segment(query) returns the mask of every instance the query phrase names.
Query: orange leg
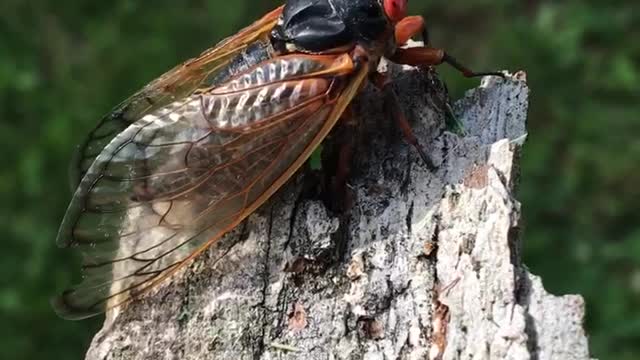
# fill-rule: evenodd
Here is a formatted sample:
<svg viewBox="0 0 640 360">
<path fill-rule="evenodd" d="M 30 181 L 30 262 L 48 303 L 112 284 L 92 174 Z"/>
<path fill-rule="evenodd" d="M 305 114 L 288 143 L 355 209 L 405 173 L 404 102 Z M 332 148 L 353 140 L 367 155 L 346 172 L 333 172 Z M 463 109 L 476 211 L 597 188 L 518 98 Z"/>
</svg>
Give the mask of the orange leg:
<svg viewBox="0 0 640 360">
<path fill-rule="evenodd" d="M 405 48 L 398 48 L 394 54 L 390 58 L 391 61 L 401 64 L 416 66 L 425 66 L 438 65 L 443 63 L 447 63 L 462 73 L 466 77 L 493 76 L 499 76 L 504 78 L 504 74 L 500 72 L 475 72 L 460 63 L 454 58 L 442 49 L 426 47 Z"/>
<path fill-rule="evenodd" d="M 402 133 L 404 138 L 411 146 L 415 148 L 422 160 L 429 169 L 433 170 L 436 168 L 431 159 L 426 153 L 418 141 L 402 109 L 397 95 L 394 90 L 390 85 L 391 83 L 386 75 L 378 72 L 371 74 L 370 81 L 384 93 L 384 108 L 390 110 L 393 118 L 396 122 Z"/>
<path fill-rule="evenodd" d="M 421 16 L 408 16 L 395 25 L 395 38 L 396 44 L 401 45 L 406 44 L 408 40 L 417 35 L 421 33 L 425 46 L 428 42 L 428 36 L 425 24 L 425 19 Z"/>
</svg>

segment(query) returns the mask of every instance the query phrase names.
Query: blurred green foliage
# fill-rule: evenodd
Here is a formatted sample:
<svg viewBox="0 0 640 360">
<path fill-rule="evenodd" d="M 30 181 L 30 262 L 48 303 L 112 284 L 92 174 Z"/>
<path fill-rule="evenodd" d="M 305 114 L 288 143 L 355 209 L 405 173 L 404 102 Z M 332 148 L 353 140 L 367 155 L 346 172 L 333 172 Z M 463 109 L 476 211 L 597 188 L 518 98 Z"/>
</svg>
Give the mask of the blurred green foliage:
<svg viewBox="0 0 640 360">
<path fill-rule="evenodd" d="M 640 170 L 640 3 L 635 0 L 601 1 L 432 0 L 411 2 L 412 12 L 426 15 L 434 45 L 445 47 L 476 69 L 526 69 L 532 91 L 529 124 L 530 136 L 524 152 L 519 196 L 525 209 L 525 260 L 534 272 L 543 276 L 548 289 L 557 294 L 580 293 L 586 297 L 588 314 L 587 324 L 593 355 L 602 359 L 636 359 L 640 354 Z M 57 249 L 53 240 L 70 196 L 66 169 L 73 149 L 99 117 L 133 91 L 177 63 L 200 52 L 277 5 L 276 1 L 237 0 L 232 2 L 206 0 L 144 2 L 129 0 L 96 1 L 84 0 L 3 0 L 0 4 L 0 206 L 0 234 L 4 245 L 0 257 L 0 349 L 12 359 L 80 359 L 100 321 L 69 322 L 58 319 L 49 308 L 48 297 L 74 281 L 79 269 L 69 253 Z M 455 95 L 476 84 L 443 67 L 442 72 Z"/>
</svg>

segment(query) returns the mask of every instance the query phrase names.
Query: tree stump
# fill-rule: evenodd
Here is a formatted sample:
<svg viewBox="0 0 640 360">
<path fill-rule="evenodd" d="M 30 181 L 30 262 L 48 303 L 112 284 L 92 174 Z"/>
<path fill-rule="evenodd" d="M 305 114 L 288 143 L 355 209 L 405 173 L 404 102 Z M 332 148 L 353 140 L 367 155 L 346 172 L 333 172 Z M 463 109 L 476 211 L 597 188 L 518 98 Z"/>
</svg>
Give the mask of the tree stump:
<svg viewBox="0 0 640 360">
<path fill-rule="evenodd" d="M 318 172 L 301 171 L 263 207 L 186 268 L 143 299 L 109 313 L 104 328 L 94 337 L 86 359 L 486 359 L 589 359 L 587 340 L 583 329 L 584 303 L 580 296 L 552 296 L 545 291 L 539 278 L 530 274 L 520 260 L 520 205 L 512 194 L 518 179 L 518 155 L 526 134 L 525 125 L 528 103 L 528 90 L 524 73 L 485 79 L 452 108 L 464 128 L 464 134 L 451 133 L 445 129 L 446 91 L 434 72 L 392 66 L 394 85 L 416 134 L 438 167 L 431 172 L 403 139 L 394 122 L 386 116 L 378 90 L 367 88 L 353 105 L 359 121 L 354 164 L 349 182 L 351 209 L 341 214 L 330 212 L 309 187 Z"/>
</svg>

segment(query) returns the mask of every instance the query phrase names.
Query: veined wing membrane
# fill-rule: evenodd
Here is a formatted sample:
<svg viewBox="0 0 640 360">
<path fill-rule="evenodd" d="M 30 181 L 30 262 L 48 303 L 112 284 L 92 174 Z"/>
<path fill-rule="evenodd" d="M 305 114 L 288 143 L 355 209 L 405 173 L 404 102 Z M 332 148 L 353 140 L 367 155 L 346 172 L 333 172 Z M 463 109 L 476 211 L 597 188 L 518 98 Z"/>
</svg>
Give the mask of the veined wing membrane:
<svg viewBox="0 0 640 360">
<path fill-rule="evenodd" d="M 203 53 L 199 56 L 175 67 L 149 84 L 119 105 L 101 120 L 98 124 L 88 135 L 84 142 L 80 145 L 72 162 L 71 173 L 71 182 L 73 187 L 77 186 L 95 159 L 112 139 L 130 125 L 147 114 L 164 107 L 179 99 L 185 98 L 201 87 L 210 87 L 221 69 L 250 44 L 259 41 L 266 41 L 269 33 L 283 9 L 279 7 L 251 25 L 242 30 L 237 34 L 224 40 L 213 48 Z"/>
<path fill-rule="evenodd" d="M 55 299 L 55 307 L 62 317 L 82 319 L 126 302 L 160 281 L 239 223 L 277 190 L 304 161 L 332 127 L 358 88 L 367 71 L 365 66 L 356 71 L 348 54 L 323 56 L 303 55 L 276 58 L 265 62 L 218 87 L 192 95 L 145 116 L 115 137 L 98 156 L 81 182 L 63 222 L 58 239 L 59 245 L 79 248 L 83 255 L 84 282 Z"/>
</svg>

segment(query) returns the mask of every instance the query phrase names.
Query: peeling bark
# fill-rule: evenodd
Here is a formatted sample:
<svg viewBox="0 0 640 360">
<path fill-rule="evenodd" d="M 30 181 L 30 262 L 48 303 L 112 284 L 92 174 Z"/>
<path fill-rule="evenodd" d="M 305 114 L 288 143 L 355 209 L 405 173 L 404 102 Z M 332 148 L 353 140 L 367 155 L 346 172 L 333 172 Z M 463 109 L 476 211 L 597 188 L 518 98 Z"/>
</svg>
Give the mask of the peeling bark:
<svg viewBox="0 0 640 360">
<path fill-rule="evenodd" d="M 524 73 L 509 76 L 507 80 L 487 78 L 453 107 L 466 132 L 463 136 L 445 131 L 445 89 L 432 72 L 393 68 L 394 84 L 417 136 L 438 165 L 435 173 L 428 170 L 385 114 L 378 91 L 368 88 L 357 101 L 354 109 L 359 118 L 355 163 L 349 183 L 352 207 L 342 215 L 330 212 L 316 195 L 317 173 L 302 171 L 248 220 L 152 294 L 126 308 L 109 313 L 104 327 L 94 338 L 86 359 L 547 359 L 589 359 L 587 343 L 582 324 L 585 304 L 580 296 L 554 296 L 546 293 L 539 278 L 529 274 L 520 257 L 520 205 L 512 194 L 518 177 L 517 160 L 525 134 L 528 94 Z"/>
</svg>

